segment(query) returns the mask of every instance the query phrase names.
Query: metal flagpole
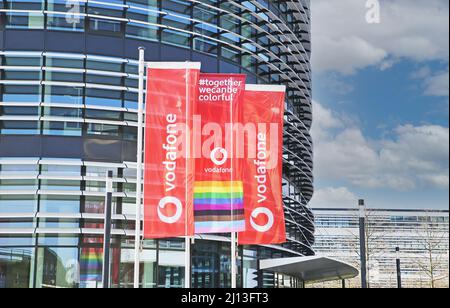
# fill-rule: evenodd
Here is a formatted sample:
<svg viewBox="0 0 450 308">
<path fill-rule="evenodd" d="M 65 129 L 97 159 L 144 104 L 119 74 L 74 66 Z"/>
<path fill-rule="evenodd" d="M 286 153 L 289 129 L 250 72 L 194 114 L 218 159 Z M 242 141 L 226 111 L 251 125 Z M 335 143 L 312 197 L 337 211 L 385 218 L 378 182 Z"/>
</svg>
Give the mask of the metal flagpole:
<svg viewBox="0 0 450 308">
<path fill-rule="evenodd" d="M 186 236 L 185 239 L 185 288 L 188 289 L 191 287 L 191 237 Z"/>
<path fill-rule="evenodd" d="M 231 284 L 233 289 L 237 288 L 237 273 L 236 254 L 236 232 L 232 232 L 231 237 L 231 262 L 232 262 L 231 267 L 231 273 L 232 279 Z"/>
<path fill-rule="evenodd" d="M 107 171 L 106 186 L 105 208 L 104 229 L 103 253 L 102 276 L 103 288 L 110 288 L 110 259 L 111 237 L 111 225 L 112 205 L 113 183 L 113 171 Z"/>
<path fill-rule="evenodd" d="M 396 261 L 397 279 L 397 284 L 399 289 L 402 289 L 402 281 L 401 266 L 400 251 L 400 247 L 396 247 Z"/>
<path fill-rule="evenodd" d="M 138 122 L 137 145 L 137 163 L 136 167 L 137 171 L 136 186 L 136 210 L 135 233 L 135 244 L 134 267 L 134 288 L 139 288 L 140 274 L 140 253 L 141 231 L 141 214 L 142 206 L 141 208 L 142 200 L 142 167 L 143 145 L 143 114 L 144 92 L 145 57 L 145 49 L 142 47 L 139 48 L 139 82 L 138 105 Z"/>
<path fill-rule="evenodd" d="M 359 214 L 360 242 L 360 248 L 361 270 L 361 287 L 364 289 L 368 288 L 367 277 L 367 265 L 366 242 L 366 211 L 365 202 L 362 198 L 359 201 Z"/>
<path fill-rule="evenodd" d="M 186 233 L 185 242 L 185 288 L 188 289 L 191 287 L 191 237 L 187 236 L 188 232 L 188 214 L 186 211 L 185 216 L 185 235 Z M 185 109 L 186 115 L 186 129 L 192 129 L 188 127 L 188 121 L 190 101 L 189 91 L 190 81 L 190 72 L 186 61 L 186 105 Z M 186 147 L 185 157 L 186 163 L 186 169 L 189 166 L 188 161 L 191 147 L 191 143 L 192 141 L 189 137 L 189 133 L 186 133 L 186 137 L 188 140 Z M 185 199 L 186 205 L 188 202 L 188 191 L 187 186 L 188 184 L 186 180 L 185 185 Z"/>
<path fill-rule="evenodd" d="M 231 129 L 231 152 L 229 156 L 231 159 L 231 188 L 232 186 L 231 193 L 231 219 L 232 223 L 231 244 L 231 286 L 234 290 L 237 286 L 237 282 L 236 275 L 237 277 L 236 258 L 236 237 L 234 215 L 234 192 L 233 188 L 234 172 L 234 164 L 233 166 L 235 156 L 234 151 L 234 129 Z M 233 95 L 231 95 L 230 108 L 230 118 L 232 125 L 234 128 L 233 107 Z"/>
</svg>

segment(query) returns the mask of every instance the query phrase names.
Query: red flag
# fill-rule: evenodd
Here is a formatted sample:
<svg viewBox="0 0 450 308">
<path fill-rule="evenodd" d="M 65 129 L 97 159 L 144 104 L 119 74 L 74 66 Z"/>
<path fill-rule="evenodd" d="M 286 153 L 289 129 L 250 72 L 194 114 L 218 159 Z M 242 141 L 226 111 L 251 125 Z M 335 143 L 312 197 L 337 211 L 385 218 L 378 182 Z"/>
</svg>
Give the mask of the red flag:
<svg viewBox="0 0 450 308">
<path fill-rule="evenodd" d="M 198 82 L 200 71 L 200 63 L 149 63 L 147 75 L 147 92 L 146 115 L 144 170 L 144 238 L 163 238 L 194 235 L 193 194 L 193 183 L 194 161 L 191 156 L 193 146 L 192 141 L 192 121 L 194 104 L 197 98 Z"/>
<path fill-rule="evenodd" d="M 245 229 L 243 203 L 243 185 L 240 174 L 241 170 L 240 162 L 235 153 L 235 131 L 233 127 L 240 119 L 240 109 L 245 89 L 246 75 L 226 74 L 201 74 L 199 84 L 199 91 L 194 120 L 195 124 L 195 148 L 196 166 L 194 198 L 195 216 L 195 225 L 196 233 L 202 234 L 207 233 L 219 233 L 238 232 Z"/>
<path fill-rule="evenodd" d="M 243 163 L 244 197 L 246 225 L 246 231 L 239 233 L 238 238 L 239 245 L 266 244 L 280 244 L 286 241 L 285 223 L 282 196 L 282 155 L 285 88 L 284 86 L 247 85 L 244 98 L 242 120 L 246 127 L 246 137 L 244 142 L 247 153 Z"/>
</svg>

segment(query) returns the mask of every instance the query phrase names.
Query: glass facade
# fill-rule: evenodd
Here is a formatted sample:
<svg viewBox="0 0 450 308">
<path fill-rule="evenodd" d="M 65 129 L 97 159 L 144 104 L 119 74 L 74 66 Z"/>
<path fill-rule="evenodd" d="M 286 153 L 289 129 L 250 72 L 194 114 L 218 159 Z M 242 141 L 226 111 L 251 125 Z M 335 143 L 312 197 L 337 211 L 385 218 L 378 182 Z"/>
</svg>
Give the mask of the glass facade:
<svg viewBox="0 0 450 308">
<path fill-rule="evenodd" d="M 244 73 L 248 75 L 248 83 L 271 83 L 287 85 L 283 164 L 283 188 L 288 240 L 285 245 L 272 247 L 242 247 L 240 253 L 240 285 L 248 287 L 279 285 L 280 277 L 259 271 L 257 259 L 314 254 L 314 217 L 308 205 L 313 193 L 311 122 L 310 22 L 309 1 L 129 0 L 92 1 L 84 0 L 2 0 L 0 4 L 0 287 L 99 287 L 101 283 L 102 243 L 105 179 L 107 170 L 114 170 L 112 281 L 113 287 L 131 287 L 133 280 L 133 233 L 135 222 L 136 144 L 137 126 L 138 46 L 145 47 L 147 61 L 201 61 L 204 72 Z M 142 251 L 141 287 L 182 287 L 184 282 L 184 242 L 174 240 L 146 242 Z M 195 287 L 230 287 L 229 239 L 225 236 L 205 237 L 193 244 L 192 283 Z"/>
<path fill-rule="evenodd" d="M 397 256 L 396 247 L 400 248 L 399 258 L 401 259 L 402 283 L 405 288 L 417 288 L 440 287 L 448 288 L 449 266 L 449 210 L 393 209 L 368 209 L 366 213 L 366 223 L 368 266 L 368 278 L 369 286 L 376 288 L 397 288 L 396 260 Z M 317 227 L 315 250 L 318 253 L 342 260 L 359 268 L 360 264 L 359 251 L 360 247 L 359 236 L 359 209 L 349 208 L 334 209 L 320 208 L 314 209 Z M 346 282 L 348 287 L 359 287 L 361 278 L 357 277 Z"/>
</svg>

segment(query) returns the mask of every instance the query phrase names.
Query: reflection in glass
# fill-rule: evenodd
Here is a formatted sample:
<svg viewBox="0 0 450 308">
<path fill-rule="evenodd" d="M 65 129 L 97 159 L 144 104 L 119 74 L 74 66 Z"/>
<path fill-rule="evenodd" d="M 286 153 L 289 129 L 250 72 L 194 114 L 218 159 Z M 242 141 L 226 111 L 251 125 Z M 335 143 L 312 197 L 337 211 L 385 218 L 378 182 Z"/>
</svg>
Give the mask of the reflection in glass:
<svg viewBox="0 0 450 308">
<path fill-rule="evenodd" d="M 78 253 L 78 248 L 61 248 L 41 247 L 38 248 L 37 259 L 36 288 L 74 288 L 78 286 L 79 280 Z"/>
<path fill-rule="evenodd" d="M 35 196 L 29 195 L 25 196 L 15 195 L 0 195 L 0 213 L 35 213 L 37 205 L 37 200 Z"/>
<path fill-rule="evenodd" d="M 0 289 L 5 288 L 27 288 L 32 287 L 32 278 L 34 254 L 34 248 L 6 248 L 0 247 Z"/>
<path fill-rule="evenodd" d="M 102 274 L 103 254 L 103 238 L 100 236 L 83 235 L 82 240 L 82 245 L 80 259 L 80 288 L 96 288 L 101 286 L 102 279 L 101 272 Z M 85 202 L 84 213 L 99 214 L 104 212 L 104 201 L 98 200 L 99 201 L 91 200 Z M 88 229 L 101 229 L 104 227 L 103 223 L 93 222 L 84 222 L 84 228 Z"/>
</svg>

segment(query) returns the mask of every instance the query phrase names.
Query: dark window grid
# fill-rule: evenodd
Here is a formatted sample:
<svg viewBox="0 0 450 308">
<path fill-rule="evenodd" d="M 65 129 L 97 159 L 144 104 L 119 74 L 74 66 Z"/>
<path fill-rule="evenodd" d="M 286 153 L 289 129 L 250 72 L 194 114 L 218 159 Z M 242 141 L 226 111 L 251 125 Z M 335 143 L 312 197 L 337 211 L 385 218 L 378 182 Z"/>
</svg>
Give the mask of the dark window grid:
<svg viewBox="0 0 450 308">
<path fill-rule="evenodd" d="M 81 112 L 81 117 L 84 119 L 86 115 L 85 112 L 85 108 L 82 108 L 85 106 L 85 102 L 86 88 L 82 87 L 81 93 L 80 93 L 82 101 L 82 103 L 79 109 Z M 46 92 L 46 87 L 42 86 L 42 94 L 41 101 L 43 102 L 45 99 Z M 81 126 L 82 136 L 85 129 L 86 124 L 82 123 Z M 44 57 L 43 61 L 43 65 L 47 67 L 47 57 Z M 44 136 L 44 125 L 41 125 L 41 130 L 40 134 Z M 86 59 L 83 59 L 83 69 L 86 70 Z M 83 83 L 86 84 L 86 75 L 84 72 L 83 77 Z M 41 117 L 45 115 L 44 112 L 44 108 L 41 108 Z M 42 80 L 47 80 L 44 78 L 46 78 L 45 74 L 43 74 Z M 49 89 L 51 89 L 51 87 L 47 87 Z M 69 121 L 66 122 L 70 122 L 70 118 Z"/>
<path fill-rule="evenodd" d="M 45 17 L 46 19 L 45 24 L 47 24 L 47 17 Z M 121 23 L 121 27 L 123 27 L 123 23 Z M 125 10 L 124 8 L 123 13 Z M 45 5 L 48 6 L 48 4 Z M 189 7 L 192 8 L 192 6 Z M 87 22 L 86 19 L 85 22 Z M 225 13 L 220 13 L 223 14 Z"/>
<path fill-rule="evenodd" d="M 125 23 L 121 21 L 117 20 L 118 21 L 112 21 L 108 19 L 106 19 L 96 18 L 91 16 L 85 18 L 85 28 L 87 33 L 102 35 L 106 36 L 123 37 L 125 34 Z M 91 22 L 93 22 L 97 20 L 101 22 L 106 22 L 117 23 L 119 26 L 120 31 L 114 31 L 104 30 L 92 29 L 91 26 Z"/>
<path fill-rule="evenodd" d="M 113 21 L 106 19 L 99 18 L 95 18 L 95 14 L 92 14 L 91 10 L 92 6 L 91 8 L 88 4 L 89 3 L 85 3 L 86 7 L 85 10 L 88 14 L 93 16 L 86 16 L 84 19 L 84 23 L 85 32 L 88 33 L 98 34 L 107 36 L 124 37 L 125 35 L 125 23 L 122 21 L 116 20 L 118 21 Z M 119 24 L 120 30 L 117 32 L 111 32 L 111 31 L 91 29 L 91 22 L 97 19 L 101 22 L 114 22 Z M 126 18 L 126 8 L 123 7 L 121 10 L 121 14 L 114 14 L 119 18 Z M 102 8 L 99 3 L 99 10 L 108 10 L 108 8 Z M 107 14 L 98 14 L 101 15 L 112 16 Z M 115 9 L 114 11 L 119 11 L 119 9 Z"/>
<path fill-rule="evenodd" d="M 162 29 L 161 33 L 160 40 L 162 43 L 184 48 L 188 49 L 192 51 L 194 47 L 193 45 L 194 37 L 195 37 L 193 29 L 194 26 L 193 23 L 189 21 L 186 25 L 186 29 L 181 29 L 185 31 L 181 31 L 174 29 L 168 29 L 160 28 Z M 185 37 L 187 41 L 187 45 L 180 45 L 176 43 L 172 43 L 168 41 L 164 42 L 163 41 L 163 34 L 166 30 L 169 33 L 174 33 L 175 35 L 179 35 Z M 163 25 L 167 25 L 167 23 L 163 20 L 161 24 Z M 174 26 L 170 25 L 168 25 L 172 27 Z"/>
<path fill-rule="evenodd" d="M 161 11 L 171 11 L 175 13 L 190 15 L 192 16 L 191 11 L 192 7 L 192 3 L 184 0 L 163 0 L 159 3 L 159 7 Z"/>
<path fill-rule="evenodd" d="M 229 59 L 225 58 L 223 59 L 226 61 Z M 192 24 L 192 26 L 193 26 L 193 25 Z"/>
<path fill-rule="evenodd" d="M 223 18 L 226 14 L 226 13 L 221 11 L 218 15 L 217 19 L 219 28 L 223 29 Z M 228 62 L 235 63 L 224 57 L 223 56 L 223 52 L 222 50 L 223 44 L 220 44 L 220 47 L 218 51 L 218 56 Z M 239 24 L 237 28 L 238 32 L 236 34 L 240 36 L 241 36 L 242 31 L 241 28 L 241 22 L 239 22 Z M 241 53 L 242 52 L 238 51 L 238 56 L 237 63 L 241 64 Z M 223 34 L 227 33 L 226 31 L 222 30 L 220 31 L 219 32 L 219 38 L 221 38 Z M 240 67 L 241 73 L 242 71 L 242 67 Z"/>
</svg>

